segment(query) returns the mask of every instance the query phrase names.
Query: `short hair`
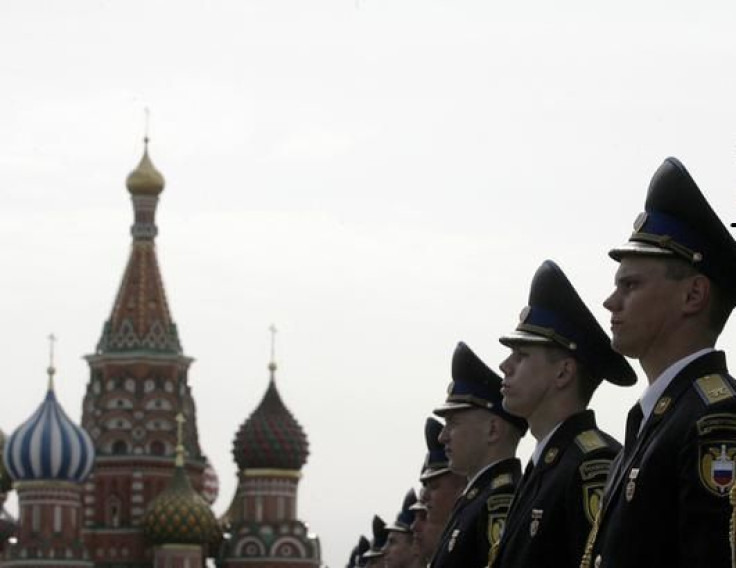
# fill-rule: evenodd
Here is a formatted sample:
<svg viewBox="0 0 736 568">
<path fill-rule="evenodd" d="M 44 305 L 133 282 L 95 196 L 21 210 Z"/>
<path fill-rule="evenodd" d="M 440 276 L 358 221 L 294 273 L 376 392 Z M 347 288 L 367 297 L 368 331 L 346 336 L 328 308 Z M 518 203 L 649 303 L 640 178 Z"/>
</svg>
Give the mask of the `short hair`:
<svg viewBox="0 0 736 568">
<path fill-rule="evenodd" d="M 708 316 L 708 329 L 717 336 L 723 331 L 726 323 L 730 316 L 734 306 L 734 301 L 726 295 L 721 287 L 712 279 L 708 276 L 710 283 L 710 308 Z M 677 281 L 681 281 L 686 278 L 698 275 L 703 275 L 694 265 L 683 259 L 677 258 L 669 258 L 664 259 L 665 265 L 665 277 L 671 280 Z"/>
<path fill-rule="evenodd" d="M 595 391 L 602 381 L 602 378 L 593 376 L 589 369 L 588 365 L 581 361 L 573 352 L 558 346 L 550 345 L 545 350 L 548 362 L 555 363 L 566 358 L 571 358 L 575 360 L 577 370 L 576 374 L 578 395 L 581 401 L 587 406 L 592 398 Z"/>
</svg>

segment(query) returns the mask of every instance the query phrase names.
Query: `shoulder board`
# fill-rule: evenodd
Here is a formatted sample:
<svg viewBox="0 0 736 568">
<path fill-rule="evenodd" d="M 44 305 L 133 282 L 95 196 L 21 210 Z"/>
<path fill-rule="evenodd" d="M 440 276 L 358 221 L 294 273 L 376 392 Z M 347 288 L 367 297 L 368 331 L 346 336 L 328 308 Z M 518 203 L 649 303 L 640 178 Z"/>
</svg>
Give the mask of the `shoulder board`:
<svg viewBox="0 0 736 568">
<path fill-rule="evenodd" d="M 607 446 L 606 442 L 596 430 L 591 429 L 583 432 L 576 436 L 575 441 L 579 448 L 585 453 L 589 453 L 593 451 Z"/>
<path fill-rule="evenodd" d="M 712 374 L 699 378 L 694 382 L 694 386 L 706 405 L 711 405 L 735 396 L 733 388 L 724 376 L 716 374 Z"/>
<path fill-rule="evenodd" d="M 509 473 L 505 473 L 497 476 L 492 479 L 491 484 L 491 489 L 494 490 L 500 487 L 508 485 L 512 485 L 513 481 L 513 476 Z"/>
<path fill-rule="evenodd" d="M 487 507 L 488 511 L 494 511 L 500 509 L 508 508 L 510 505 L 514 495 L 508 494 L 502 494 L 500 495 L 493 495 L 487 499 Z"/>
</svg>

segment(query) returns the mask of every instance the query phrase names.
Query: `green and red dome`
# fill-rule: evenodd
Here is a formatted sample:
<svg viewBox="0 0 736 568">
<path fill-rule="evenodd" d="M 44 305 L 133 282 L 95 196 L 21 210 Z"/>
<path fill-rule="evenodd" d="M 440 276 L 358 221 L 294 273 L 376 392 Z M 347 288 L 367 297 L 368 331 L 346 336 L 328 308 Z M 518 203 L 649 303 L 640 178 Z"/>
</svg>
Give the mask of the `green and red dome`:
<svg viewBox="0 0 736 568">
<path fill-rule="evenodd" d="M 233 454 L 236 462 L 240 469 L 269 469 L 300 470 L 306 462 L 309 452 L 307 438 L 302 428 L 283 402 L 273 379 L 273 368 L 272 375 L 266 392 L 258 407 L 243 424 L 236 435 L 233 446 Z"/>
</svg>

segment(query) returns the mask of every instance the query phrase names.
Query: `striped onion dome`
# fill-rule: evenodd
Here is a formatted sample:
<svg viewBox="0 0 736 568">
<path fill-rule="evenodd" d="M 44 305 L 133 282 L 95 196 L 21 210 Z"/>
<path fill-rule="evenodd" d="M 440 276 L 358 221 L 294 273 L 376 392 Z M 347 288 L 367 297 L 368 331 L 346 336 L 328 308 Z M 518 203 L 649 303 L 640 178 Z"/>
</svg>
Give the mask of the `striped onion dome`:
<svg viewBox="0 0 736 568">
<path fill-rule="evenodd" d="M 306 462 L 308 454 L 308 441 L 302 428 L 283 402 L 276 386 L 274 378 L 275 364 L 270 363 L 271 378 L 268 388 L 262 400 L 257 408 L 240 428 L 233 443 L 233 454 L 236 462 L 240 469 L 273 469 L 300 470 Z"/>
<path fill-rule="evenodd" d="M 56 398 L 51 379 L 48 390 L 43 402 L 32 416 L 8 437 L 3 453 L 5 466 L 14 481 L 56 480 L 80 483 L 86 479 L 92 470 L 95 455 L 92 441 L 86 431 L 72 422 L 68 417 Z"/>
</svg>

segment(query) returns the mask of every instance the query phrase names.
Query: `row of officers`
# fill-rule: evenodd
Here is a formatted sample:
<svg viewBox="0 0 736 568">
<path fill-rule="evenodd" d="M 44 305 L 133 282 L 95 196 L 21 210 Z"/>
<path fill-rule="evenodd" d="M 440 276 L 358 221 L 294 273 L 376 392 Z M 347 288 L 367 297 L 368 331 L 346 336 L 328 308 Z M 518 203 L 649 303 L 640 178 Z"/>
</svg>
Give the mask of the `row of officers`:
<svg viewBox="0 0 736 568">
<path fill-rule="evenodd" d="M 618 263 L 613 291 L 603 304 L 611 314 L 611 337 L 603 330 L 559 266 L 550 261 L 543 262 L 532 279 L 528 302 L 515 329 L 499 339 L 511 351 L 496 374 L 463 343 L 459 343 L 452 359 L 452 379 L 445 403 L 433 412 L 445 422 L 429 418 L 425 430 L 428 453 L 421 475 L 421 494 L 408 493 L 396 521 L 388 526 L 375 516 L 372 544 L 363 536 L 350 557 L 349 566 L 459 568 L 733 568 L 736 437 L 736 381 L 728 374 L 724 353 L 714 348 L 736 302 L 736 243 L 680 161 L 669 157 L 655 173 L 629 241 L 608 253 Z M 638 359 L 649 383 L 626 419 L 624 446 L 597 426 L 593 411 L 587 408 L 594 391 L 604 380 L 622 387 L 634 385 L 637 377 L 625 357 Z M 523 473 L 516 446 L 529 429 L 537 445 Z"/>
</svg>

